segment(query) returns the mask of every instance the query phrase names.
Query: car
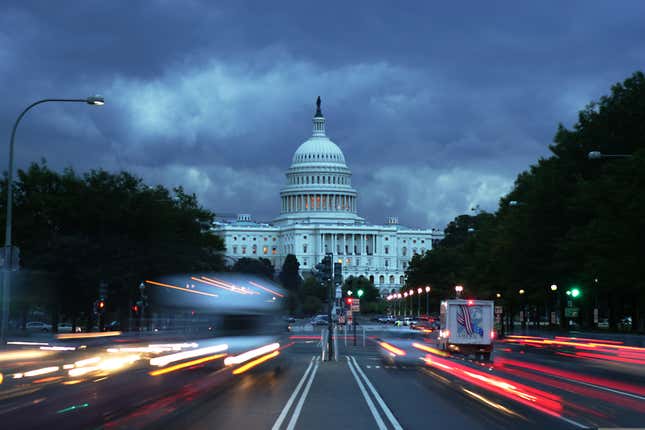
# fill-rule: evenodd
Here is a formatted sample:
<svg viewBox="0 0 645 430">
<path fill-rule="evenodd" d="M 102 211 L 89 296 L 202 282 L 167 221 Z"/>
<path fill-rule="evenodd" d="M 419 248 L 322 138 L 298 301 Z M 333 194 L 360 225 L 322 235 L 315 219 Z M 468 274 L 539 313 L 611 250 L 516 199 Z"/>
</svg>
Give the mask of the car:
<svg viewBox="0 0 645 430">
<path fill-rule="evenodd" d="M 316 326 L 322 326 L 327 325 L 329 324 L 329 320 L 327 315 L 317 315 L 310 320 L 310 324 Z"/>
<path fill-rule="evenodd" d="M 72 324 L 70 323 L 61 323 L 59 324 L 58 325 L 58 332 L 61 333 L 70 333 L 73 331 L 72 328 Z M 81 327 L 77 326 L 75 330 L 77 333 L 82 331 Z"/>
<path fill-rule="evenodd" d="M 53 325 L 42 322 L 27 322 L 26 327 L 27 330 L 32 331 L 49 332 L 52 330 L 52 326 Z"/>
<path fill-rule="evenodd" d="M 402 322 L 403 324 L 404 325 L 409 326 L 413 326 L 418 323 L 415 318 L 409 317 L 405 317 Z"/>
</svg>

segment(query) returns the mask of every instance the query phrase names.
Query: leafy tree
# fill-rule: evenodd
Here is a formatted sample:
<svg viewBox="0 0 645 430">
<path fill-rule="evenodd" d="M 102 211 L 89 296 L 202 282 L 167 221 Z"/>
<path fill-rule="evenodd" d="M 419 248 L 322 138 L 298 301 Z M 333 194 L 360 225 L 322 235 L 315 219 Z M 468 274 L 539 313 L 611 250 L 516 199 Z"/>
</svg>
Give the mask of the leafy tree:
<svg viewBox="0 0 645 430">
<path fill-rule="evenodd" d="M 261 257 L 257 259 L 253 258 L 245 258 L 247 257 L 238 259 L 231 269 L 233 272 L 237 272 L 258 275 L 272 280 L 275 272 L 274 267 L 270 260 Z"/>
<path fill-rule="evenodd" d="M 138 296 L 137 287 L 141 280 L 166 274 L 223 269 L 222 255 L 223 245 L 221 239 L 204 229 L 203 225 L 210 225 L 215 215 L 200 206 L 195 196 L 187 193 L 180 187 L 170 191 L 161 186 L 151 187 L 144 184 L 141 179 L 126 172 L 112 173 L 95 169 L 80 176 L 70 168 L 60 173 L 50 170 L 44 161 L 17 172 L 14 202 L 14 243 L 21 248 L 23 271 L 45 274 L 51 288 L 36 301 L 49 307 L 54 325 L 60 313 L 73 320 L 81 316 L 89 325 L 92 303 L 98 296 L 98 284 L 105 281 L 109 287 L 108 311 L 122 317 L 128 316 L 130 301 Z M 0 221 L 4 223 L 6 207 L 0 209 Z M 2 193 L 6 198 L 6 179 L 3 183 Z"/>
</svg>

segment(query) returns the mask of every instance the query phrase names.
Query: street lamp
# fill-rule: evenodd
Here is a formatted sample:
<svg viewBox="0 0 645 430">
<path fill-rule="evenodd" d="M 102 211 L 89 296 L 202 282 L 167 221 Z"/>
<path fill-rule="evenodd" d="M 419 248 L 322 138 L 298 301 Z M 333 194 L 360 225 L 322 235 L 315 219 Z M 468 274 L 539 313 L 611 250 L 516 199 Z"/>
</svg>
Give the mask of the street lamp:
<svg viewBox="0 0 645 430">
<path fill-rule="evenodd" d="M 522 295 L 526 292 L 525 291 L 524 289 L 520 289 L 519 292 L 520 295 Z"/>
<path fill-rule="evenodd" d="M 463 286 L 461 285 L 456 285 L 455 288 L 457 298 L 459 298 L 461 294 L 463 291 Z"/>
<path fill-rule="evenodd" d="M 100 106 L 105 103 L 104 97 L 97 95 L 81 99 L 42 99 L 35 102 L 26 107 L 18 116 L 13 126 L 10 140 L 8 164 L 7 185 L 7 192 L 5 246 L 5 262 L 13 263 L 12 230 L 13 198 L 13 176 L 14 144 L 15 136 L 18 125 L 26 113 L 32 108 L 40 104 L 50 102 L 67 102 L 86 103 L 91 105 Z M 3 276 L 2 307 L 2 312 L 0 332 L 0 345 L 5 345 L 8 327 L 10 294 L 10 266 L 5 265 Z"/>
<path fill-rule="evenodd" d="M 557 291 L 558 288 L 557 285 L 554 284 L 550 286 L 551 291 L 555 291 L 553 292 Z"/>
<path fill-rule="evenodd" d="M 501 293 L 496 293 L 496 298 L 501 298 Z"/>
<path fill-rule="evenodd" d="M 603 159 L 608 158 L 608 159 L 617 158 L 622 159 L 626 158 L 630 158 L 633 156 L 629 154 L 603 154 L 602 152 L 598 151 L 592 151 L 587 154 L 587 158 L 591 160 Z"/>
<path fill-rule="evenodd" d="M 403 296 L 404 298 L 404 316 L 408 315 L 407 314 L 407 302 L 408 292 L 404 292 Z"/>
<path fill-rule="evenodd" d="M 417 290 L 417 317 L 420 317 L 420 297 L 423 290 L 420 286 Z"/>
<path fill-rule="evenodd" d="M 431 288 L 430 286 L 426 286 L 425 288 L 426 296 L 426 315 L 429 316 L 429 294 L 431 290 Z"/>
</svg>

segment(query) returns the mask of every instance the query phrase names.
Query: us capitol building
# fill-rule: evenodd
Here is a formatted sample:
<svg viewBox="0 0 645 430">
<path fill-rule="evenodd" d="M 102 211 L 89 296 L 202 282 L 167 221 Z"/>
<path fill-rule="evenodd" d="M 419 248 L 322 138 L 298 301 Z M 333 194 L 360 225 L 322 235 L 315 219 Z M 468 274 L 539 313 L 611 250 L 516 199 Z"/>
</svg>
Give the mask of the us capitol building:
<svg viewBox="0 0 645 430">
<path fill-rule="evenodd" d="M 239 214 L 235 220 L 215 222 L 213 229 L 224 240 L 227 260 L 232 261 L 245 257 L 270 259 L 278 270 L 288 254 L 295 254 L 300 264 L 301 272 L 308 272 L 329 252 L 333 253 L 334 261 L 343 263 L 343 278 L 350 276 L 363 276 L 370 279 L 384 296 L 403 285 L 405 271 L 413 255 L 422 254 L 444 236 L 439 229 L 426 229 L 416 230 L 399 225 L 397 217 L 388 217 L 385 225 L 371 225 L 358 215 L 357 207 L 358 193 L 351 183 L 351 171 L 340 148 L 325 135 L 325 121 L 318 97 L 312 136 L 298 147 L 293 156 L 291 165 L 286 172 L 286 184 L 281 191 L 281 213 L 271 224 L 254 222 L 249 214 Z"/>
</svg>

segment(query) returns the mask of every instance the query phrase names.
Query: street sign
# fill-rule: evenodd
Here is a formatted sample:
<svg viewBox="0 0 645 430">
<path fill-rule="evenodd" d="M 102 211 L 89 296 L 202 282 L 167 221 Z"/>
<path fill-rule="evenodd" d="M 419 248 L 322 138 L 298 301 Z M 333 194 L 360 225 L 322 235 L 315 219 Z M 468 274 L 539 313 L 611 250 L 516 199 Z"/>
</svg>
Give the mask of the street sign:
<svg viewBox="0 0 645 430">
<path fill-rule="evenodd" d="M 356 298 L 354 298 L 352 302 L 351 309 L 351 311 L 356 312 L 360 312 L 360 299 Z"/>
<path fill-rule="evenodd" d="M 499 315 L 503 313 L 503 308 L 502 306 L 496 305 L 494 309 L 494 311 L 495 315 Z"/>
<path fill-rule="evenodd" d="M 338 299 L 342 298 L 342 290 L 339 286 L 338 288 L 337 286 L 335 294 L 335 298 Z"/>
<path fill-rule="evenodd" d="M 594 318 L 594 323 L 597 324 L 599 320 L 599 315 L 598 308 L 594 308 L 593 312 Z"/>
<path fill-rule="evenodd" d="M 577 318 L 579 315 L 579 308 L 570 307 L 566 307 L 568 308 L 565 308 L 565 317 L 570 318 Z"/>
</svg>

